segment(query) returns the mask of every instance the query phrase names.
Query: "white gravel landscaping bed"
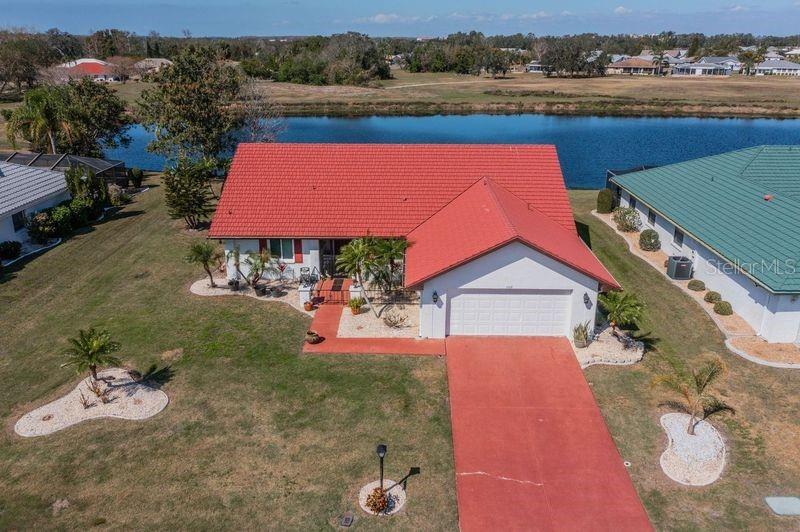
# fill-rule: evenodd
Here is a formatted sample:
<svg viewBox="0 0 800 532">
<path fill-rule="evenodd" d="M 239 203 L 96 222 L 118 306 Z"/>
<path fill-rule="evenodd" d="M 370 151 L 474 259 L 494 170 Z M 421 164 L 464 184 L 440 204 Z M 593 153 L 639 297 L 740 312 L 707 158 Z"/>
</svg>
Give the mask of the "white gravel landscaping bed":
<svg viewBox="0 0 800 532">
<path fill-rule="evenodd" d="M 597 339 L 592 341 L 587 348 L 574 348 L 575 353 L 582 368 L 586 368 L 590 366 L 598 364 L 611 365 L 629 365 L 634 364 L 642 360 L 644 352 L 644 344 L 638 340 L 635 347 L 626 349 L 624 344 L 614 337 L 610 327 L 606 327 L 599 335 Z"/>
<path fill-rule="evenodd" d="M 266 302 L 276 302 L 286 304 L 305 314 L 313 316 L 314 312 L 307 312 L 300 301 L 299 294 L 295 287 L 283 285 L 282 288 L 286 294 L 277 298 L 256 295 L 255 291 L 242 282 L 241 290 L 233 291 L 227 286 L 227 278 L 223 277 L 215 278 L 216 287 L 211 287 L 207 276 L 197 281 L 190 286 L 190 290 L 193 294 L 203 296 L 245 296 Z M 265 282 L 264 286 L 270 286 L 270 283 Z"/>
<path fill-rule="evenodd" d="M 48 435 L 86 420 L 108 417 L 132 420 L 142 420 L 153 416 L 162 411 L 168 404 L 168 396 L 162 391 L 142 383 L 134 382 L 129 376 L 127 371 L 121 368 L 111 368 L 98 373 L 99 377 L 115 377 L 106 384 L 100 383 L 101 387 L 108 387 L 109 403 L 103 403 L 90 389 L 91 377 L 82 380 L 76 388 L 64 396 L 24 415 L 16 423 L 14 429 L 17 434 L 28 437 Z M 88 408 L 84 408 L 80 399 L 81 394 L 94 404 Z"/>
<path fill-rule="evenodd" d="M 343 338 L 419 338 L 419 306 L 408 304 L 389 306 L 382 311 L 379 319 L 366 304 L 358 315 L 353 315 L 349 308 L 344 308 L 339 324 L 338 337 Z M 406 320 L 402 326 L 395 328 L 387 326 L 383 321 L 382 317 L 391 312 L 406 315 Z"/>
<path fill-rule="evenodd" d="M 661 455 L 660 462 L 661 466 L 666 475 L 677 482 L 685 485 L 702 486 L 715 482 L 721 475 L 724 468 L 726 453 L 726 448 L 722 437 L 715 427 L 703 420 L 699 421 L 695 428 L 695 435 L 687 434 L 687 427 L 691 416 L 681 413 L 669 413 L 662 416 L 660 422 L 668 437 L 668 447 Z"/>
</svg>

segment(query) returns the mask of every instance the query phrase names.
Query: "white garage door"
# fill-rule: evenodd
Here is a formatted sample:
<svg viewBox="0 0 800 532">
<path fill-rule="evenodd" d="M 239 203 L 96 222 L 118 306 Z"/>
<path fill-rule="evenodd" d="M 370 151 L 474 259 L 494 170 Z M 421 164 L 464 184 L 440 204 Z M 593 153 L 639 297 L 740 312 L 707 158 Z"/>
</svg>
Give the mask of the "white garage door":
<svg viewBox="0 0 800 532">
<path fill-rule="evenodd" d="M 499 335 L 562 336 L 568 334 L 568 325 L 570 317 L 570 295 L 568 291 L 488 291 L 460 293 L 450 299 L 449 335 Z"/>
</svg>

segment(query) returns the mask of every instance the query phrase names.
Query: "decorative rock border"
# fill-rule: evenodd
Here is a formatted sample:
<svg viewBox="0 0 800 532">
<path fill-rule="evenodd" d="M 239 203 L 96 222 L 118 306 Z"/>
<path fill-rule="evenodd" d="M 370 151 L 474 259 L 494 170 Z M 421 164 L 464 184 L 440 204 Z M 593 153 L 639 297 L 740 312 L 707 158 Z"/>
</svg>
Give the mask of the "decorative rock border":
<svg viewBox="0 0 800 532">
<path fill-rule="evenodd" d="M 306 311 L 300 302 L 296 289 L 283 287 L 287 291 L 287 295 L 279 298 L 259 296 L 248 286 L 243 286 L 237 291 L 233 291 L 227 287 L 227 278 L 215 278 L 216 287 L 211 287 L 207 276 L 191 284 L 189 289 L 191 293 L 200 296 L 210 296 L 214 297 L 223 296 L 243 296 L 250 297 L 259 301 L 264 302 L 281 303 L 290 306 L 296 310 L 310 316 L 314 316 L 314 311 Z"/>
<path fill-rule="evenodd" d="M 661 417 L 660 422 L 668 437 L 668 446 L 661 456 L 660 461 L 661 468 L 668 477 L 681 484 L 692 486 L 704 486 L 712 483 L 719 479 L 724 468 L 726 455 L 726 447 L 721 435 L 710 423 L 700 419 L 695 428 L 695 435 L 689 435 L 686 430 L 690 418 L 689 414 L 677 413 L 668 413 Z"/>
<path fill-rule="evenodd" d="M 373 481 L 365 485 L 360 489 L 358 497 L 359 505 L 364 512 L 370 515 L 387 516 L 393 515 L 399 512 L 404 506 L 407 499 L 407 495 L 403 486 L 390 479 L 384 479 L 384 486 L 387 486 L 386 490 L 389 498 L 389 505 L 387 509 L 379 514 L 373 513 L 366 505 L 367 498 L 380 484 L 380 480 Z"/>
<path fill-rule="evenodd" d="M 169 401 L 168 397 L 163 391 L 132 380 L 125 369 L 113 368 L 99 372 L 98 377 L 114 377 L 108 384 L 108 396 L 111 402 L 103 403 L 91 392 L 88 386 L 91 382 L 91 376 L 84 379 L 68 394 L 41 407 L 37 408 L 21 417 L 16 423 L 14 429 L 17 434 L 24 437 L 31 437 L 47 435 L 87 420 L 107 417 L 131 420 L 141 420 L 154 416 L 165 408 Z M 80 401 L 81 394 L 95 404 L 85 409 Z"/>
</svg>

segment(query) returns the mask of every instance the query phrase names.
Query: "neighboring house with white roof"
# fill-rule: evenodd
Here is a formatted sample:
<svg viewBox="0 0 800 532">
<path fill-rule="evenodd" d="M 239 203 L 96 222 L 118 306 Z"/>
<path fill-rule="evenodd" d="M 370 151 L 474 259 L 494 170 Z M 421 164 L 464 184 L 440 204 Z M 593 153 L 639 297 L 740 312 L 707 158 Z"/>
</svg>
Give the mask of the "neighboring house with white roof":
<svg viewBox="0 0 800 532">
<path fill-rule="evenodd" d="M 728 68 L 733 72 L 740 72 L 743 66 L 741 61 L 739 61 L 736 57 L 730 56 L 703 56 L 696 63 L 705 64 L 712 64 L 723 65 Z"/>
<path fill-rule="evenodd" d="M 173 62 L 165 58 L 146 58 L 135 63 L 134 68 L 143 74 L 155 73 L 160 71 L 166 67 L 171 66 Z"/>
<path fill-rule="evenodd" d="M 54 206 L 61 202 L 70 198 L 64 174 L 56 171 L 4 162 L 0 162 L 0 242 L 9 241 L 18 241 L 23 242 L 27 240 L 26 221 L 28 216 L 43 209 Z"/>
<path fill-rule="evenodd" d="M 731 70 L 728 66 L 714 63 L 684 63 L 672 67 L 671 74 L 677 76 L 728 76 L 731 74 Z"/>
<path fill-rule="evenodd" d="M 768 60 L 756 65 L 754 70 L 756 75 L 800 76 L 800 64 L 785 60 Z"/>
</svg>

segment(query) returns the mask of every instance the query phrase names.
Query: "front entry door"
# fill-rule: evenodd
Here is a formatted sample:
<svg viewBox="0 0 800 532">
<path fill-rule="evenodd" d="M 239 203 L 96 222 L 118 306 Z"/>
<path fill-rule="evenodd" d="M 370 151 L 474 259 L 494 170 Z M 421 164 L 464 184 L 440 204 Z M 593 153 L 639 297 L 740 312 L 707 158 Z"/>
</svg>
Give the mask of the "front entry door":
<svg viewBox="0 0 800 532">
<path fill-rule="evenodd" d="M 349 243 L 350 239 L 325 239 L 320 241 L 320 271 L 323 276 L 332 277 L 339 275 L 336 266 L 336 258 L 341 248 Z"/>
</svg>

